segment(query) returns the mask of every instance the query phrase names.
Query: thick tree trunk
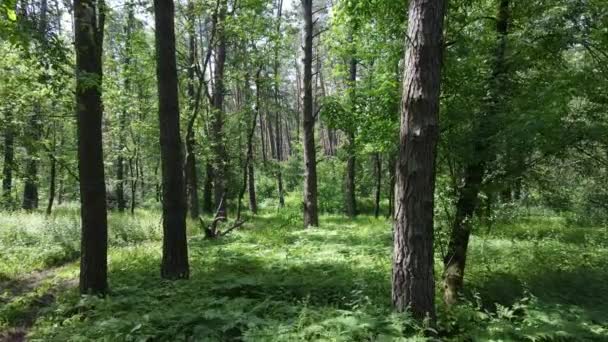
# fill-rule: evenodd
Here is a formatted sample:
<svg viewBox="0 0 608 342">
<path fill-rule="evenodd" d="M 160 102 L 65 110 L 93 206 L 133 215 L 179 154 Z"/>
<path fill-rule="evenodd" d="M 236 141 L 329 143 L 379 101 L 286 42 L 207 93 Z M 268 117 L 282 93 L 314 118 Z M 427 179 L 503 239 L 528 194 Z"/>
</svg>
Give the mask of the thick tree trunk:
<svg viewBox="0 0 608 342">
<path fill-rule="evenodd" d="M 227 151 L 225 146 L 224 127 L 224 95 L 225 90 L 224 81 L 224 72 L 226 57 L 226 41 L 225 32 L 226 4 L 224 1 L 220 6 L 219 10 L 216 35 L 217 39 L 217 43 L 215 47 L 215 63 L 214 88 L 212 101 L 213 115 L 213 121 L 212 125 L 213 135 L 213 145 L 215 154 L 213 176 L 214 174 L 214 195 L 215 207 L 219 209 L 217 212 L 219 217 L 227 217 L 227 191 L 226 187 L 227 165 Z"/>
<path fill-rule="evenodd" d="M 183 163 L 183 154 L 180 133 L 180 122 L 178 96 L 178 85 L 174 25 L 174 5 L 173 0 L 154 0 L 156 50 L 157 60 L 157 74 L 159 102 L 160 139 L 162 168 L 163 216 L 163 250 L 161 270 L 161 277 L 168 279 L 185 279 L 189 277 L 189 271 L 186 229 L 186 200 Z"/>
<path fill-rule="evenodd" d="M 313 12 L 312 10 L 313 0 L 302 0 L 304 15 L 304 35 L 303 82 L 303 136 L 304 158 L 305 167 L 303 195 L 304 227 L 318 226 L 317 180 L 315 135 L 314 131 L 315 125 L 315 118 L 313 112 L 312 72 L 313 54 Z"/>
<path fill-rule="evenodd" d="M 471 232 L 471 220 L 478 205 L 478 197 L 482 184 L 487 165 L 495 158 L 495 152 L 488 148 L 488 139 L 494 135 L 497 125 L 492 121 L 496 119 L 496 112 L 500 98 L 504 81 L 503 77 L 506 72 L 506 63 L 505 58 L 509 17 L 509 0 L 500 0 L 497 19 L 497 43 L 492 74 L 489 81 L 489 93 L 484 114 L 478 120 L 473 134 L 476 139 L 474 146 L 474 156 L 472 160 L 465 168 L 464 183 L 459 192 L 459 196 L 456 206 L 456 213 L 453 223 L 447 253 L 444 260 L 444 300 L 449 306 L 455 303 L 463 287 L 463 283 L 468 245 Z"/>
<path fill-rule="evenodd" d="M 375 218 L 378 218 L 380 214 L 380 202 L 381 198 L 382 180 L 382 161 L 380 153 L 375 153 L 374 156 L 375 174 L 376 178 L 375 197 L 375 207 L 374 212 Z"/>
<path fill-rule="evenodd" d="M 107 291 L 107 240 L 108 236 L 107 227 L 106 193 L 102 145 L 102 116 L 103 112 L 101 95 L 102 75 L 102 54 L 105 11 L 105 3 L 101 0 L 74 0 L 76 63 L 77 80 L 76 85 L 78 150 L 82 231 L 81 238 L 80 291 L 84 294 L 89 293 L 102 294 Z"/>
<path fill-rule="evenodd" d="M 405 56 L 406 67 L 404 76 L 398 161 L 396 171 L 393 269 L 392 280 L 392 299 L 394 307 L 399 311 L 410 310 L 414 317 L 420 319 L 428 317 L 434 322 L 435 316 L 435 300 L 433 229 L 436 148 L 439 130 L 438 123 L 444 5 L 444 0 L 411 0 L 409 4 L 407 37 L 410 39 Z"/>
</svg>

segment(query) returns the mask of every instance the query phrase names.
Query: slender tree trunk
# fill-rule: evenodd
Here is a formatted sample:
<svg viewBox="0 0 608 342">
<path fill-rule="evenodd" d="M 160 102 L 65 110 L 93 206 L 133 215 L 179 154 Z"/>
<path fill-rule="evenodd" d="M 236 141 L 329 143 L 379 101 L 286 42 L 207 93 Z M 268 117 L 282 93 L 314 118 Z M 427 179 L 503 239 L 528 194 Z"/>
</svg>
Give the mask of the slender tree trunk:
<svg viewBox="0 0 608 342">
<path fill-rule="evenodd" d="M 186 135 L 186 163 L 185 170 L 187 191 L 190 217 L 194 219 L 198 218 L 200 214 L 199 209 L 198 186 L 198 182 L 195 151 L 196 141 L 194 131 L 194 125 L 198 112 L 198 104 L 199 100 L 195 90 L 195 74 L 194 65 L 197 58 L 196 53 L 196 40 L 194 2 L 189 0 L 188 5 L 188 24 L 189 44 L 188 65 L 189 63 L 188 76 L 188 87 L 187 91 L 190 104 L 189 108 L 192 112 Z"/>
<path fill-rule="evenodd" d="M 49 182 L 49 193 L 47 206 L 46 211 L 47 216 L 51 214 L 55 197 L 56 189 L 56 160 L 54 154 L 56 151 L 56 137 L 55 133 L 56 127 L 53 127 L 54 131 L 53 130 L 52 149 L 48 152 L 49 156 L 50 167 Z"/>
<path fill-rule="evenodd" d="M 451 234 L 447 253 L 444 260 L 444 300 L 449 306 L 455 303 L 463 287 L 463 282 L 466 263 L 467 252 L 471 231 L 471 221 L 479 202 L 478 197 L 486 170 L 486 165 L 495 158 L 495 152 L 488 148 L 488 141 L 495 133 L 498 124 L 494 122 L 502 91 L 506 66 L 505 58 L 509 18 L 509 0 L 499 0 L 499 5 L 496 30 L 497 34 L 497 43 L 492 74 L 489 81 L 489 94 L 485 109 L 486 113 L 477 120 L 474 134 L 476 138 L 474 145 L 475 156 L 469 164 L 465 167 L 464 184 L 460 190 L 456 206 L 456 214 L 452 226 Z"/>
<path fill-rule="evenodd" d="M 157 60 L 157 74 L 159 101 L 160 138 L 162 171 L 163 211 L 163 250 L 161 272 L 161 277 L 168 279 L 185 279 L 189 277 L 189 271 L 186 230 L 186 200 L 183 163 L 183 154 L 180 133 L 180 123 L 178 95 L 178 85 L 174 25 L 174 5 L 173 0 L 154 0 L 156 50 Z"/>
<path fill-rule="evenodd" d="M 219 209 L 218 212 L 219 217 L 227 217 L 227 191 L 226 187 L 227 165 L 227 151 L 225 146 L 224 125 L 224 95 L 225 90 L 224 79 L 224 72 L 226 57 L 226 39 L 225 34 L 226 4 L 224 1 L 220 6 L 218 16 L 217 29 L 216 33 L 217 41 L 215 48 L 215 63 L 214 88 L 212 101 L 213 115 L 213 120 L 212 127 L 214 140 L 213 144 L 215 155 L 215 163 L 213 172 L 214 178 L 214 193 L 215 207 Z"/>
<path fill-rule="evenodd" d="M 205 182 L 203 190 L 203 211 L 208 214 L 214 214 L 213 201 L 213 169 L 212 163 L 208 161 L 205 166 Z"/>
<path fill-rule="evenodd" d="M 394 204 L 395 194 L 395 184 L 396 176 L 395 178 L 396 172 L 395 174 L 396 168 L 396 153 L 390 153 L 389 158 L 388 164 L 389 172 L 389 189 L 387 217 L 388 218 L 394 219 L 395 208 Z"/>
<path fill-rule="evenodd" d="M 38 203 L 39 199 L 38 194 L 38 150 L 37 145 L 42 135 L 41 114 L 41 108 L 40 103 L 35 103 L 32 117 L 30 119 L 30 123 L 31 131 L 28 135 L 26 169 L 23 194 L 22 208 L 26 210 L 33 210 L 38 208 Z"/>
<path fill-rule="evenodd" d="M 378 218 L 380 214 L 380 202 L 381 198 L 382 180 L 382 161 L 380 153 L 375 153 L 374 155 L 375 173 L 376 177 L 375 200 L 375 207 L 374 212 L 375 218 Z"/>
<path fill-rule="evenodd" d="M 433 229 L 436 148 L 439 130 L 438 125 L 440 82 L 442 57 L 444 5 L 444 0 L 411 0 L 409 3 L 407 36 L 410 40 L 405 56 L 405 72 L 403 82 L 399 152 L 396 173 L 393 269 L 392 280 L 392 299 L 394 307 L 399 311 L 410 310 L 414 317 L 420 319 L 429 317 L 433 323 L 435 319 L 435 300 Z"/>
<path fill-rule="evenodd" d="M 283 160 L 283 154 L 281 114 L 281 106 L 279 98 L 279 76 L 278 78 L 279 70 L 279 46 L 277 42 L 274 53 L 274 93 L 275 115 L 276 123 L 275 121 L 276 133 L 276 147 L 275 147 L 277 159 L 277 182 L 279 202 L 279 207 L 283 208 L 285 205 L 283 183 L 281 164 Z M 283 4 L 283 0 L 278 0 L 277 17 L 277 36 L 280 36 Z"/>
<path fill-rule="evenodd" d="M 105 12 L 105 3 L 101 0 L 74 0 L 76 67 L 77 80 L 76 85 L 78 148 L 81 212 L 82 229 L 81 238 L 80 293 L 104 294 L 108 290 L 107 277 L 107 222 L 106 193 L 102 145 L 102 121 L 103 107 L 101 94 L 102 78 L 102 54 Z"/>
<path fill-rule="evenodd" d="M 265 138 L 266 136 L 265 134 L 266 130 L 263 118 L 263 115 L 259 115 L 259 122 L 260 134 L 262 152 L 263 162 L 265 165 L 267 161 L 267 155 Z"/>
<path fill-rule="evenodd" d="M 357 215 L 356 200 L 356 153 L 355 126 L 347 128 L 347 146 L 346 150 L 347 154 L 345 190 L 345 203 L 346 213 L 349 218 L 353 218 Z M 351 110 L 353 111 L 352 116 L 355 117 L 356 105 L 356 90 L 357 68 L 357 61 L 354 56 L 350 58 L 349 69 L 349 81 Z"/>
<path fill-rule="evenodd" d="M 304 216 L 304 227 L 318 226 L 317 182 L 315 132 L 315 118 L 313 112 L 312 72 L 313 54 L 313 0 L 302 0 L 304 15 L 304 54 L 303 63 L 304 67 L 303 78 L 303 137 L 305 170 L 304 175 L 304 198 L 303 202 Z"/>
<path fill-rule="evenodd" d="M 14 161 L 14 134 L 12 122 L 12 113 L 10 110 L 5 113 L 6 124 L 4 138 L 4 155 L 3 170 L 2 193 L 3 204 L 5 208 L 12 208 L 12 180 Z"/>
</svg>

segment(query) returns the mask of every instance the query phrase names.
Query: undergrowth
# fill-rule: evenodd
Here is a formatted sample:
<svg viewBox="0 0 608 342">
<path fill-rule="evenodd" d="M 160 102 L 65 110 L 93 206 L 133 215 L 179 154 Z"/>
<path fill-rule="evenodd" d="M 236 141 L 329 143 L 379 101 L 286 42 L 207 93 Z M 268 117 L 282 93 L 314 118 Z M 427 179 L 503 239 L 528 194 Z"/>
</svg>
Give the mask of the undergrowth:
<svg viewBox="0 0 608 342">
<path fill-rule="evenodd" d="M 439 280 L 437 286 L 438 324 L 434 328 L 421 326 L 406 315 L 394 313 L 390 308 L 391 230 L 389 222 L 366 217 L 350 221 L 338 216 L 323 216 L 319 229 L 303 230 L 297 217 L 289 209 L 278 214 L 273 210 L 247 222 L 243 228 L 217 241 L 204 240 L 193 222 L 190 228 L 190 245 L 191 280 L 168 282 L 160 279 L 160 220 L 157 212 L 138 212 L 135 218 L 124 215 L 111 215 L 110 283 L 111 293 L 107 298 L 81 297 L 74 288 L 59 291 L 55 302 L 42 310 L 30 333 L 32 341 L 335 341 L 425 341 L 433 330 L 438 341 L 608 341 L 608 271 L 605 267 L 608 261 L 605 228 L 572 227 L 560 217 L 532 217 L 494 225 L 491 230 L 481 229 L 471 242 L 466 281 L 467 292 L 460 306 L 447 310 L 441 302 Z M 5 228 L 1 233 L 2 271 L 10 277 L 24 260 L 29 269 L 44 268 L 47 258 L 39 251 L 77 249 L 79 220 L 67 212 L 48 219 L 38 215 L 15 214 L 1 219 Z M 25 311 L 35 293 L 27 293 L 8 301 L 9 310 L 0 310 L 0 327 L 10 327 L 19 313 L 21 300 Z M 71 263 L 64 267 L 58 279 L 77 277 L 77 263 Z M 440 280 L 441 266 L 439 253 L 436 264 L 436 278 Z"/>
</svg>

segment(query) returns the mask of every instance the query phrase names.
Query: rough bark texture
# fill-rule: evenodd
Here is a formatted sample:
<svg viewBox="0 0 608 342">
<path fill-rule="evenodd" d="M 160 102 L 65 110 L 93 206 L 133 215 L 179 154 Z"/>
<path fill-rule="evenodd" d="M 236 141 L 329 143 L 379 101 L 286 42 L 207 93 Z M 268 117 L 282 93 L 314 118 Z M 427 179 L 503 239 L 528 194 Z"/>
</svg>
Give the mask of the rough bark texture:
<svg viewBox="0 0 608 342">
<path fill-rule="evenodd" d="M 459 192 L 459 197 L 456 204 L 456 214 L 453 221 L 448 250 L 444 260 L 444 273 L 443 277 L 444 297 L 446 304 L 451 305 L 457 302 L 459 294 L 463 287 L 463 282 L 466 263 L 467 252 L 471 231 L 471 220 L 478 206 L 478 197 L 482 184 L 487 165 L 495 158 L 495 154 L 489 147 L 489 139 L 494 135 L 497 125 L 494 121 L 499 100 L 502 90 L 503 76 L 506 72 L 505 56 L 508 30 L 509 15 L 509 0 L 500 0 L 499 5 L 496 30 L 497 34 L 497 44 L 494 59 L 493 70 L 489 80 L 488 95 L 485 111 L 476 123 L 474 134 L 475 139 L 473 159 L 465 166 L 464 183 Z"/>
<path fill-rule="evenodd" d="M 189 270 L 186 231 L 186 199 L 183 166 L 183 154 L 180 133 L 178 93 L 174 23 L 174 5 L 173 0 L 154 0 L 158 90 L 159 100 L 160 141 L 161 152 L 162 174 L 163 234 L 163 250 L 161 270 L 161 276 L 166 279 L 183 279 L 189 277 Z"/>
<path fill-rule="evenodd" d="M 102 103 L 101 94 L 102 72 L 102 55 L 104 20 L 104 2 L 93 0 L 74 0 L 76 63 L 77 80 L 76 85 L 76 101 L 78 140 L 78 165 L 80 185 L 81 217 L 82 223 L 80 277 L 80 293 L 89 293 L 102 294 L 107 291 L 107 219 L 105 177 L 104 172 L 102 144 Z"/>
<path fill-rule="evenodd" d="M 411 0 L 409 6 L 408 33 L 409 40 L 405 57 L 406 64 L 403 85 L 399 151 L 396 171 L 393 268 L 392 281 L 392 303 L 398 311 L 410 310 L 414 317 L 421 319 L 427 317 L 434 321 L 435 315 L 434 300 L 435 296 L 433 260 L 433 222 L 436 146 L 438 138 L 438 121 L 444 0 Z"/>
<path fill-rule="evenodd" d="M 315 139 L 314 134 L 315 120 L 313 112 L 312 72 L 313 54 L 313 27 L 312 0 L 302 0 L 304 15 L 304 37 L 303 80 L 303 108 L 302 117 L 304 157 L 305 170 L 304 173 L 304 186 L 303 190 L 304 194 L 303 204 L 304 216 L 304 227 L 318 226 L 317 180 Z"/>
</svg>

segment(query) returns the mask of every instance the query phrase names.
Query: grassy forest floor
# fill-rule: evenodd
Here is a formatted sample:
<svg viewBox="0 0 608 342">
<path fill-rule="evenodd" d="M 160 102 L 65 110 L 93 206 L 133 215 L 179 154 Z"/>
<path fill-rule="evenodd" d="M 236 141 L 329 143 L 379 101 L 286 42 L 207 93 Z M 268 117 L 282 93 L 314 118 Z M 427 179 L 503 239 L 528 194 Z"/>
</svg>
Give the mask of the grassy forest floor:
<svg viewBox="0 0 608 342">
<path fill-rule="evenodd" d="M 79 229 L 76 210 L 60 209 L 50 220 L 39 214 L 2 214 L 0 220 L 0 340 L 17 340 L 64 341 L 100 340 L 111 341 L 231 341 L 296 341 L 300 340 L 361 341 L 425 340 L 422 328 L 405 316 L 390 311 L 391 229 L 387 220 L 362 217 L 352 221 L 336 216 L 323 216 L 319 229 L 303 230 L 297 219 L 299 213 L 262 215 L 248 222 L 243 228 L 215 241 L 204 240 L 196 223 L 189 222 L 191 280 L 175 282 L 162 281 L 159 276 L 161 230 L 159 212 L 139 211 L 135 216 L 110 214 L 110 296 L 104 299 L 79 296 L 77 292 Z M 439 322 L 437 328 L 441 340 L 464 341 L 608 341 L 608 233 L 606 229 L 572 226 L 559 216 L 529 216 L 510 223 L 497 224 L 490 230 L 481 229 L 471 242 L 466 280 L 467 300 L 449 311 L 441 303 L 438 281 Z M 442 243 L 438 240 L 437 279 L 441 274 L 440 251 Z"/>
</svg>

